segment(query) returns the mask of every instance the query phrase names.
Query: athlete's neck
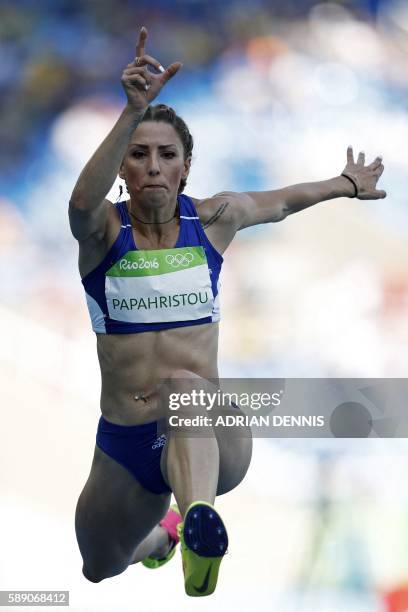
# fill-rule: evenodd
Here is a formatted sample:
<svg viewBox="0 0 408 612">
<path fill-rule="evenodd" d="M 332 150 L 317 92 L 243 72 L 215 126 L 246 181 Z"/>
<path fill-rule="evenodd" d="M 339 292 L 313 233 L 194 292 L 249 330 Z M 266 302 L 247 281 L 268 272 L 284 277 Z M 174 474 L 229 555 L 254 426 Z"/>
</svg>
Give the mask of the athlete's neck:
<svg viewBox="0 0 408 612">
<path fill-rule="evenodd" d="M 147 206 L 139 203 L 135 205 L 130 199 L 126 204 L 129 213 L 132 226 L 140 233 L 147 237 L 155 236 L 160 238 L 168 236 L 174 233 L 174 228 L 179 226 L 179 208 L 178 201 L 170 206 L 163 205 L 157 208 L 157 203 Z"/>
<path fill-rule="evenodd" d="M 133 229 L 136 233 L 136 242 L 139 248 L 148 248 L 152 249 L 169 248 L 173 246 L 177 241 L 180 225 L 179 212 L 178 207 L 169 222 L 165 223 L 143 223 L 138 220 L 140 212 L 135 218 L 130 209 L 129 203 L 127 203 L 130 221 Z"/>
</svg>

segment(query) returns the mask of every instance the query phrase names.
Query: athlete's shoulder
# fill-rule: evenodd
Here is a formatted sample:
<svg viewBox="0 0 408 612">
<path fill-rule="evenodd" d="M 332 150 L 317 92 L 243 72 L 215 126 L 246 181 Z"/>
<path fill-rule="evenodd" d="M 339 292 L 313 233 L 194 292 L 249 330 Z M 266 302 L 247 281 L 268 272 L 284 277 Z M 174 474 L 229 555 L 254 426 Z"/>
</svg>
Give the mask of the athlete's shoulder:
<svg viewBox="0 0 408 612">
<path fill-rule="evenodd" d="M 191 198 L 195 207 L 201 223 L 205 231 L 207 237 L 218 252 L 222 255 L 233 239 L 239 227 L 239 208 L 237 207 L 236 196 L 241 195 L 230 192 L 223 192 L 204 199 Z"/>
<path fill-rule="evenodd" d="M 235 194 L 230 195 L 228 192 L 223 192 L 204 199 L 200 199 L 189 196 L 195 207 L 201 222 L 204 227 L 211 225 L 216 222 L 220 224 L 226 223 L 230 224 L 233 218 L 234 209 L 233 202 L 233 197 Z"/>
</svg>

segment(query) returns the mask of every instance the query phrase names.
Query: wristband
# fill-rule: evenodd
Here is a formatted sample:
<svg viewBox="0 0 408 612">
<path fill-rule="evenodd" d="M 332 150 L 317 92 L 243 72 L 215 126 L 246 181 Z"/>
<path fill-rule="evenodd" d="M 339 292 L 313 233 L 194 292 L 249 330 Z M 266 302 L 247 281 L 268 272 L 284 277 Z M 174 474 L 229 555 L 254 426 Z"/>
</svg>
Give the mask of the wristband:
<svg viewBox="0 0 408 612">
<path fill-rule="evenodd" d="M 355 179 L 354 179 L 349 175 L 345 173 L 343 173 L 340 175 L 349 179 L 347 180 L 350 180 L 354 186 L 355 190 L 354 196 L 348 196 L 351 197 L 357 197 L 359 189 L 358 190 L 358 185 Z"/>
</svg>

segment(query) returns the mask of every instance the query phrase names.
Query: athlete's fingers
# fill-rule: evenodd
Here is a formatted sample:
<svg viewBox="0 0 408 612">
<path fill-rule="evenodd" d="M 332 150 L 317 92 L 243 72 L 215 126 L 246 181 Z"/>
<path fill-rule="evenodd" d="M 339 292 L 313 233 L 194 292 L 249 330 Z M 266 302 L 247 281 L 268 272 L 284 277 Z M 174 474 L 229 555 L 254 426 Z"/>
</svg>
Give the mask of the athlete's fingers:
<svg viewBox="0 0 408 612">
<path fill-rule="evenodd" d="M 386 197 L 387 195 L 385 191 L 383 190 L 377 190 L 374 192 L 378 199 L 382 199 Z"/>
<path fill-rule="evenodd" d="M 171 64 L 170 64 L 161 76 L 161 80 L 163 84 L 165 83 L 177 73 L 183 65 L 181 62 L 176 62 Z"/>
<path fill-rule="evenodd" d="M 142 26 L 142 27 L 139 34 L 139 38 L 138 42 L 136 46 L 136 57 L 140 57 L 140 56 L 144 55 L 145 49 L 145 45 L 147 37 L 147 30 L 145 26 Z"/>
<path fill-rule="evenodd" d="M 127 68 L 123 71 L 123 75 L 130 76 L 139 75 L 146 79 L 148 75 L 144 69 L 142 68 L 137 68 L 133 66 L 134 67 L 128 68 Z"/>
<path fill-rule="evenodd" d="M 133 65 L 139 67 L 149 65 L 153 66 L 160 72 L 164 72 L 164 67 L 156 59 L 149 55 L 144 54 L 141 56 L 136 56 L 138 57 L 134 59 Z"/>
<path fill-rule="evenodd" d="M 364 165 L 365 161 L 365 155 L 364 151 L 361 151 L 358 156 L 357 163 L 357 165 Z"/>
<path fill-rule="evenodd" d="M 142 68 L 138 68 L 133 65 L 134 66 L 126 68 L 123 70 L 123 74 L 129 76 L 138 74 L 144 78 L 148 75 L 147 74 L 146 71 Z"/>
<path fill-rule="evenodd" d="M 350 144 L 347 149 L 347 162 L 353 164 L 354 164 L 353 148 Z"/>
<path fill-rule="evenodd" d="M 373 162 L 366 167 L 371 170 L 375 170 L 377 167 L 381 165 L 382 161 L 382 156 L 377 156 Z"/>
<path fill-rule="evenodd" d="M 128 68 L 123 71 L 122 80 L 125 79 L 128 81 L 132 79 L 137 76 L 136 81 L 143 83 L 145 85 L 151 85 L 151 79 L 146 72 L 142 69 L 133 67 L 134 68 Z"/>
<path fill-rule="evenodd" d="M 150 85 L 142 75 L 138 74 L 135 74 L 131 75 L 124 75 L 122 78 L 122 82 L 126 85 L 136 84 L 140 85 L 143 89 L 147 90 L 150 86 Z"/>
</svg>

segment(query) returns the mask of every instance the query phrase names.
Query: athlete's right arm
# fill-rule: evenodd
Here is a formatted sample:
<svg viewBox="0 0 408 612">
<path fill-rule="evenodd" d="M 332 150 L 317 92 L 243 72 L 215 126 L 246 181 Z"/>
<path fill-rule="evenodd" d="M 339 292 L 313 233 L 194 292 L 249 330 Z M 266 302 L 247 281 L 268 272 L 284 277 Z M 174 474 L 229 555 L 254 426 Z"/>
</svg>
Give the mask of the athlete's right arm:
<svg viewBox="0 0 408 612">
<path fill-rule="evenodd" d="M 83 241 L 92 236 L 102 239 L 106 230 L 107 215 L 109 202 L 105 199 L 117 176 L 131 135 L 140 122 L 151 101 L 155 99 L 166 82 L 178 72 L 182 65 L 180 62 L 173 63 L 165 70 L 158 61 L 145 53 L 145 44 L 147 37 L 147 30 L 143 27 L 140 32 L 136 50 L 136 59 L 126 67 L 123 72 L 121 81 L 127 97 L 127 104 L 112 130 L 99 147 L 82 171 L 72 193 L 69 204 L 69 215 L 71 231 L 78 241 Z M 159 70 L 159 74 L 155 74 L 147 69 L 148 64 Z"/>
<path fill-rule="evenodd" d="M 77 240 L 81 241 L 86 239 L 91 235 L 102 238 L 105 232 L 109 201 L 104 199 L 115 181 L 131 135 L 144 115 L 144 110 L 140 111 L 135 110 L 127 105 L 121 114 L 116 124 L 83 169 L 73 190 L 69 204 L 69 218 L 72 233 Z"/>
</svg>

